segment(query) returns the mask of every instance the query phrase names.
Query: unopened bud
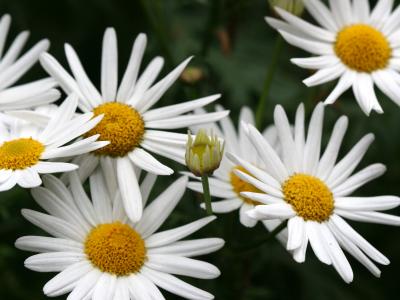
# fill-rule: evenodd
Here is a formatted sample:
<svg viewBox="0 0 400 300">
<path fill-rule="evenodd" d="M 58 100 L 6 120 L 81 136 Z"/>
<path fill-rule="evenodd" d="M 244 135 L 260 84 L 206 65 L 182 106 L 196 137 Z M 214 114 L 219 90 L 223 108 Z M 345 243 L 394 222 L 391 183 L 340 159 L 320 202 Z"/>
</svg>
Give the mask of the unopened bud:
<svg viewBox="0 0 400 300">
<path fill-rule="evenodd" d="M 218 136 L 212 133 L 209 136 L 204 129 L 200 129 L 196 135 L 194 140 L 189 131 L 188 138 L 186 148 L 186 153 L 185 158 L 187 167 L 194 175 L 199 176 L 205 176 L 203 175 L 211 176 L 216 169 L 218 169 L 223 156 L 224 147 L 224 143 L 219 140 Z"/>
<path fill-rule="evenodd" d="M 299 16 L 303 13 L 304 9 L 304 5 L 303 0 L 269 0 L 270 5 L 273 7 L 278 7 L 283 9 L 295 15 Z"/>
</svg>

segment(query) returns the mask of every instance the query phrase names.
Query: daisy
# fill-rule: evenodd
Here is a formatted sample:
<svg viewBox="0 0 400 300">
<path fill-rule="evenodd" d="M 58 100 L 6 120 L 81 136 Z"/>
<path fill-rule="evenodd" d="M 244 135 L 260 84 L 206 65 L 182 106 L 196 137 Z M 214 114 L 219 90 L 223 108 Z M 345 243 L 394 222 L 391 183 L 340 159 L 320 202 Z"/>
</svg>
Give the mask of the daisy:
<svg viewBox="0 0 400 300">
<path fill-rule="evenodd" d="M 21 111 L 17 113 L 41 125 L 37 125 L 2 115 L 0 119 L 0 191 L 9 190 L 17 184 L 22 187 L 29 188 L 39 186 L 42 182 L 39 174 L 67 172 L 79 167 L 74 164 L 57 161 L 58 158 L 71 157 L 92 151 L 105 146 L 109 143 L 102 141 L 96 142 L 98 135 L 90 137 L 74 142 L 75 139 L 93 128 L 101 120 L 102 116 L 93 117 L 93 113 L 86 113 L 74 118 L 74 116 L 78 101 L 76 96 L 70 95 L 59 108 L 51 107 L 39 108 L 35 111 Z"/>
<path fill-rule="evenodd" d="M 264 170 L 255 167 L 245 160 L 233 155 L 229 157 L 253 176 L 239 170 L 236 171 L 237 176 L 260 189 L 263 193 L 245 192 L 241 195 L 264 204 L 257 206 L 247 214 L 258 220 L 288 220 L 288 232 L 287 249 L 291 251 L 296 262 L 304 262 L 308 241 L 313 251 L 320 261 L 334 267 L 345 281 L 349 283 L 353 278 L 353 273 L 349 263 L 342 250 L 344 249 L 358 260 L 376 276 L 380 277 L 380 271 L 372 261 L 385 265 L 389 264 L 389 260 L 350 226 L 344 219 L 392 225 L 400 225 L 400 218 L 379 212 L 397 207 L 400 203 L 400 198 L 395 196 L 358 197 L 350 196 L 355 190 L 384 173 L 386 169 L 383 164 L 372 164 L 352 175 L 374 138 L 372 134 L 368 134 L 359 141 L 340 161 L 336 162 L 341 143 L 347 128 L 348 120 L 344 115 L 336 122 L 331 137 L 323 155 L 320 157 L 321 142 L 324 108 L 323 104 L 319 104 L 312 114 L 307 136 L 304 131 L 304 106 L 300 105 L 297 111 L 294 132 L 292 133 L 286 114 L 281 106 L 275 108 L 275 123 L 282 148 L 282 160 L 270 144 L 252 125 L 248 125 L 248 138 L 265 164 Z"/>
<path fill-rule="evenodd" d="M 290 61 L 303 68 L 318 70 L 316 73 L 303 81 L 307 86 L 314 86 L 340 78 L 337 84 L 325 101 L 328 105 L 334 103 L 342 93 L 351 87 L 358 103 L 365 114 L 369 115 L 372 110 L 383 113 L 374 91 L 374 84 L 384 93 L 397 104 L 400 105 L 400 5 L 392 13 L 393 0 L 379 0 L 371 12 L 368 0 L 330 0 L 330 10 L 319 0 L 304 0 L 305 7 L 321 27 L 309 23 L 277 7 L 276 12 L 282 17 L 283 21 L 267 17 L 266 21 L 279 32 L 287 42 L 317 56 L 309 58 L 295 58 Z"/>
<path fill-rule="evenodd" d="M 242 196 L 241 193 L 245 191 L 260 192 L 256 187 L 240 179 L 234 172 L 237 169 L 244 171 L 243 167 L 234 164 L 225 157 L 224 157 L 219 167 L 209 179 L 211 196 L 224 200 L 212 202 L 212 210 L 216 213 L 228 213 L 239 209 L 239 215 L 240 223 L 247 227 L 254 227 L 258 221 L 250 217 L 245 213 L 260 203 Z M 208 129 L 213 131 L 216 135 L 225 140 L 225 151 L 241 157 L 260 168 L 264 168 L 264 164 L 253 147 L 249 143 L 249 141 L 242 127 L 236 130 L 230 118 L 225 118 L 218 123 L 214 123 L 207 125 Z M 243 107 L 240 112 L 239 121 L 255 125 L 254 113 L 247 107 Z M 278 144 L 276 131 L 274 127 L 270 126 L 263 131 L 263 136 L 268 140 L 270 144 L 277 148 Z M 203 193 L 201 182 L 196 181 L 188 182 L 188 188 L 198 192 Z M 274 220 L 262 222 L 269 230 L 273 230 L 280 222 Z M 224 111 L 222 107 L 218 106 L 216 111 Z M 191 176 L 197 180 L 201 178 Z M 202 204 L 203 209 L 205 204 Z"/>
<path fill-rule="evenodd" d="M 216 216 L 210 216 L 173 229 L 156 232 L 173 210 L 184 193 L 187 181 L 186 177 L 179 178 L 145 208 L 142 218 L 138 222 L 132 223 L 123 210 L 119 193 L 110 193 L 105 184 L 106 179 L 99 168 L 90 178 L 91 200 L 86 194 L 76 171 L 70 173 L 70 184 L 69 189 L 56 177 L 50 175 L 44 176 L 44 186 L 33 189 L 32 194 L 36 201 L 48 214 L 26 209 L 22 210 L 23 217 L 55 237 L 29 236 L 21 237 L 15 242 L 18 249 L 41 253 L 28 258 L 25 262 L 25 266 L 33 271 L 44 272 L 60 272 L 44 286 L 44 293 L 48 296 L 53 297 L 69 293 L 68 299 L 107 299 L 130 300 L 165 299 L 158 287 L 187 299 L 214 299 L 212 295 L 189 284 L 174 276 L 179 275 L 203 279 L 212 279 L 220 276 L 220 272 L 214 265 L 191 258 L 213 252 L 221 248 L 225 242 L 218 238 L 208 238 L 180 241 L 214 220 Z M 155 180 L 150 183 L 145 181 L 141 186 L 142 200 L 146 202 Z"/>
<path fill-rule="evenodd" d="M 121 192 L 124 205 L 131 220 L 136 221 L 140 219 L 142 212 L 142 202 L 135 167 L 159 175 L 169 175 L 173 173 L 172 169 L 159 162 L 150 152 L 163 156 L 184 164 L 185 147 L 187 135 L 163 130 L 183 128 L 193 125 L 218 120 L 226 116 L 227 111 L 197 115 L 181 115 L 206 105 L 218 99 L 221 95 L 215 95 L 183 103 L 155 109 L 149 109 L 156 104 L 164 93 L 179 76 L 191 59 L 186 60 L 156 84 L 153 84 L 163 65 L 163 59 L 159 57 L 154 58 L 149 64 L 140 77 L 138 77 L 140 65 L 146 44 L 146 35 L 140 34 L 135 40 L 127 68 L 119 86 L 118 81 L 117 41 L 115 32 L 113 28 L 108 28 L 104 33 L 101 69 L 101 91 L 97 90 L 86 74 L 77 55 L 71 46 L 66 43 L 65 50 L 68 62 L 74 77 L 70 76 L 54 58 L 48 54 L 42 55 L 41 62 L 43 66 L 59 83 L 66 93 L 75 92 L 79 97 L 79 107 L 83 112 L 93 111 L 95 115 L 104 114 L 103 120 L 92 130 L 85 135 L 86 137 L 96 134 L 100 134 L 100 140 L 110 141 L 109 145 L 80 159 L 80 163 L 86 166 L 82 171 L 81 178 L 85 179 L 97 165 L 112 164 L 115 170 Z"/>
<path fill-rule="evenodd" d="M 39 80 L 29 83 L 11 87 L 18 80 L 38 61 L 39 55 L 47 50 L 50 44 L 48 40 L 43 40 L 38 43 L 22 56 L 18 58 L 29 36 L 29 31 L 22 31 L 15 39 L 8 50 L 3 55 L 3 51 L 5 47 L 6 40 L 12 18 L 8 14 L 1 16 L 0 23 L 0 111 L 4 111 L 14 109 L 21 109 L 50 103 L 59 98 L 60 94 L 57 90 L 52 88 L 57 85 L 55 80 L 49 78 Z"/>
</svg>

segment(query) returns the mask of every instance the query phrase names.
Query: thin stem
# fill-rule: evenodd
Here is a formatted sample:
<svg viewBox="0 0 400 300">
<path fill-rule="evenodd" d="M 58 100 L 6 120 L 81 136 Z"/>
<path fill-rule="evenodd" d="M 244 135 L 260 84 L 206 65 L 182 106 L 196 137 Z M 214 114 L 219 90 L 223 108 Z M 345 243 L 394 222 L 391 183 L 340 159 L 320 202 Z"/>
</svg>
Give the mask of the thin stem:
<svg viewBox="0 0 400 300">
<path fill-rule="evenodd" d="M 244 252 L 257 249 L 259 247 L 268 242 L 272 239 L 274 238 L 287 226 L 288 220 L 285 220 L 273 230 L 270 232 L 268 234 L 264 239 L 257 241 L 251 244 L 240 247 L 237 248 L 238 252 Z"/>
<path fill-rule="evenodd" d="M 207 215 L 211 215 L 213 214 L 212 210 L 210 193 L 208 177 L 207 175 L 202 175 L 202 177 L 203 195 L 206 208 Z"/>
<path fill-rule="evenodd" d="M 258 129 L 261 129 L 264 124 L 265 109 L 266 103 L 273 77 L 278 64 L 278 60 L 284 43 L 282 37 L 278 36 L 275 42 L 275 44 L 271 59 L 271 62 L 268 67 L 263 87 L 263 90 L 259 99 L 258 106 L 256 112 L 256 124 Z"/>
</svg>

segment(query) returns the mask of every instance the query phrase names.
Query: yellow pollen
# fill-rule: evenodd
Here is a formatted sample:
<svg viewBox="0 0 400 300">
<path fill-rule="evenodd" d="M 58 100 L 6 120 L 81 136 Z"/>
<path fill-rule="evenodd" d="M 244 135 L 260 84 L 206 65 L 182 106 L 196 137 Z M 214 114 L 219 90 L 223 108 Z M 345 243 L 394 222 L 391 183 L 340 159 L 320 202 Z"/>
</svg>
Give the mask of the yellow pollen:
<svg viewBox="0 0 400 300">
<path fill-rule="evenodd" d="M 142 141 L 145 130 L 144 122 L 140 114 L 132 107 L 126 104 L 115 102 L 108 102 L 97 107 L 93 111 L 94 115 L 97 116 L 101 114 L 105 115 L 98 125 L 83 136 L 88 137 L 96 134 L 100 134 L 99 140 L 106 141 L 110 141 L 110 144 L 102 148 L 95 151 L 94 153 L 100 155 L 105 155 L 113 157 L 120 157 L 124 156 L 138 146 L 139 146 Z"/>
<path fill-rule="evenodd" d="M 85 242 L 85 253 L 92 264 L 103 272 L 114 274 L 118 276 L 125 276 L 139 271 L 146 261 L 146 249 L 144 241 L 138 233 L 128 225 L 117 222 L 99 225 L 91 230 Z"/>
<path fill-rule="evenodd" d="M 334 47 L 336 55 L 340 58 L 342 62 L 350 68 L 357 71 L 370 73 L 376 70 L 382 69 L 387 66 L 392 54 L 392 50 L 386 37 L 379 31 L 369 25 L 361 24 L 356 24 L 350 26 L 344 27 L 337 35 Z"/>
<path fill-rule="evenodd" d="M 45 148 L 43 144 L 31 138 L 22 138 L 4 142 L 0 147 L 0 169 L 16 170 L 20 169 L 24 169 L 32 166 L 37 164 Z"/>
<path fill-rule="evenodd" d="M 283 183 L 282 188 L 285 199 L 293 208 L 299 216 L 306 220 L 321 222 L 328 220 L 334 209 L 334 200 L 333 195 L 327 186 L 319 179 L 313 176 L 298 173 L 292 176 Z"/>
<path fill-rule="evenodd" d="M 230 181 L 234 191 L 243 202 L 254 205 L 260 205 L 261 203 L 244 197 L 239 194 L 242 192 L 248 192 L 261 193 L 265 193 L 251 184 L 244 181 L 237 176 L 234 172 L 234 170 L 239 170 L 247 174 L 251 175 L 246 169 L 241 166 L 236 166 L 231 170 L 230 175 Z"/>
</svg>

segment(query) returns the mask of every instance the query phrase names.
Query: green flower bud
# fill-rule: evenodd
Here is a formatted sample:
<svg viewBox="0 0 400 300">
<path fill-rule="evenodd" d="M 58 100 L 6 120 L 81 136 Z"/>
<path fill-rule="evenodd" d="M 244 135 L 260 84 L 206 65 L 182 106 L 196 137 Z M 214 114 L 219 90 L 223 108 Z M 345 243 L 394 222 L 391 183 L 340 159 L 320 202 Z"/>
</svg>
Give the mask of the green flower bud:
<svg viewBox="0 0 400 300">
<path fill-rule="evenodd" d="M 185 153 L 186 164 L 188 168 L 194 175 L 199 176 L 211 176 L 216 169 L 218 169 L 223 156 L 224 147 L 224 143 L 221 143 L 217 136 L 212 133 L 209 136 L 204 129 L 200 129 L 194 139 L 193 138 L 189 131 L 187 144 L 186 145 L 186 155 Z"/>
<path fill-rule="evenodd" d="M 270 5 L 273 7 L 277 6 L 295 15 L 299 16 L 303 13 L 304 9 L 304 5 L 303 0 L 269 0 Z"/>
</svg>

